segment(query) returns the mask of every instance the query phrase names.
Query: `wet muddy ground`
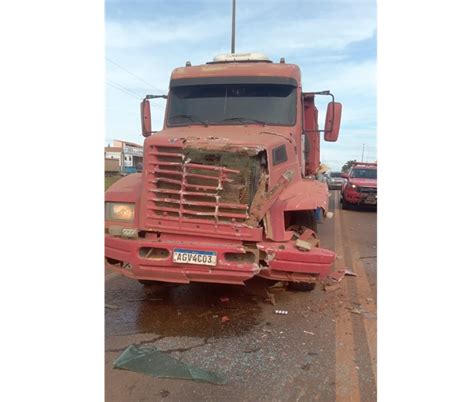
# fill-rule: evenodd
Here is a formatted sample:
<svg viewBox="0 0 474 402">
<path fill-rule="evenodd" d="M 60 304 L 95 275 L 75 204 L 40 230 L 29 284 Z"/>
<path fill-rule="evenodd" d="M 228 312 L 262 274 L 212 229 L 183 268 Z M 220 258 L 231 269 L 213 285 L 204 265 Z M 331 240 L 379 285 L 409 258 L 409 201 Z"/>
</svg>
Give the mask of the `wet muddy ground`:
<svg viewBox="0 0 474 402">
<path fill-rule="evenodd" d="M 105 396 L 106 401 L 154 401 L 158 400 L 181 401 L 295 401 L 318 400 L 322 401 L 347 400 L 375 401 L 376 395 L 376 212 L 369 210 L 341 211 L 337 191 L 332 191 L 331 209 L 336 215 L 320 226 L 321 246 L 337 250 L 338 256 L 336 263 L 337 269 L 347 267 L 357 273 L 357 277 L 347 276 L 333 290 L 325 291 L 321 285 L 311 292 L 293 292 L 283 288 L 271 288 L 272 282 L 259 278 L 252 279 L 246 286 L 237 286 L 196 283 L 189 285 L 160 284 L 152 287 L 144 287 L 135 281 L 112 274 L 106 274 L 105 291 L 105 377 L 106 381 Z M 229 383 L 225 385 L 216 385 L 184 380 L 155 378 L 132 372 L 112 368 L 112 363 L 129 344 L 154 346 L 189 364 L 224 375 Z M 275 315 L 276 309 L 289 311 L 287 315 Z M 267 291 L 273 295 L 276 305 L 271 305 Z"/>
</svg>

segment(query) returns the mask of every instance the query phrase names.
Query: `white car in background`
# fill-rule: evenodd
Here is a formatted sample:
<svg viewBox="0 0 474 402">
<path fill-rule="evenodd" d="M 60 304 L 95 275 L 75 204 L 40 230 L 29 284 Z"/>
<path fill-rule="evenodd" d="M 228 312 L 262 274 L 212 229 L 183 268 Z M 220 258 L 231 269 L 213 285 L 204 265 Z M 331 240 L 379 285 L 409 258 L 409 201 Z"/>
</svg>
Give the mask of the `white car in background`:
<svg viewBox="0 0 474 402">
<path fill-rule="evenodd" d="M 345 178 L 341 177 L 341 172 L 330 172 L 328 176 L 327 183 L 329 189 L 332 190 L 340 190 L 345 182 Z"/>
</svg>

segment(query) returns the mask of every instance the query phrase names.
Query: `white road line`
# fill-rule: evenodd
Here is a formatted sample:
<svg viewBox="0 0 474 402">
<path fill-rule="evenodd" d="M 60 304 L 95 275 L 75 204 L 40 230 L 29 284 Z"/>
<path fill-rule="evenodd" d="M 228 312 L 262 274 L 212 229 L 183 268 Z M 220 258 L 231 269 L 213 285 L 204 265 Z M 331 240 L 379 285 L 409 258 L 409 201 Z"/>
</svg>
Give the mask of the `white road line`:
<svg viewBox="0 0 474 402">
<path fill-rule="evenodd" d="M 360 389 L 358 375 L 355 363 L 354 339 L 351 313 L 346 308 L 341 308 L 340 313 L 336 318 L 336 402 L 356 401 L 360 401 Z M 339 203 L 335 199 L 335 245 L 336 253 L 339 258 L 336 259 L 336 269 L 341 269 L 346 266 L 343 249 L 342 227 L 340 215 L 343 212 L 338 207 Z M 348 284 L 344 278 L 341 283 L 341 288 L 346 300 L 349 298 Z"/>
</svg>

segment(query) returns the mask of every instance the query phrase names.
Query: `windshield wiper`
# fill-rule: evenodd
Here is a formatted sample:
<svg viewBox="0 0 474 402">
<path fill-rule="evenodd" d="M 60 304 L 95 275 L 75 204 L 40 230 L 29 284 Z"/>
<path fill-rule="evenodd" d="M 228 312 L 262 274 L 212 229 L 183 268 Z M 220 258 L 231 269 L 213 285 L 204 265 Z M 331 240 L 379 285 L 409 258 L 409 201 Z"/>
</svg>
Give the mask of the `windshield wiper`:
<svg viewBox="0 0 474 402">
<path fill-rule="evenodd" d="M 195 115 L 181 114 L 177 114 L 170 116 L 169 119 L 178 118 L 186 118 L 190 120 L 199 122 L 205 126 L 208 127 L 208 123 L 202 120 L 196 116 Z"/>
<path fill-rule="evenodd" d="M 220 121 L 219 122 L 219 123 L 227 121 L 252 121 L 263 125 L 264 127 L 266 124 L 266 123 L 262 121 L 256 119 L 244 117 L 229 117 L 231 118 L 226 118 Z"/>
</svg>

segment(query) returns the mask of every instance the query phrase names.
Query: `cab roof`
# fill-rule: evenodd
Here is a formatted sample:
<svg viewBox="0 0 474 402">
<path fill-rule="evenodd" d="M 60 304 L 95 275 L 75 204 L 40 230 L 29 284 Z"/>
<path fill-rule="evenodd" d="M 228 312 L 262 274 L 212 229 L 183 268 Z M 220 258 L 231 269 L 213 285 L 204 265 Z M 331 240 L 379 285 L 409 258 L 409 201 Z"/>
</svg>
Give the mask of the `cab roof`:
<svg viewBox="0 0 474 402">
<path fill-rule="evenodd" d="M 300 86 L 301 75 L 299 67 L 293 64 L 279 63 L 278 64 L 261 61 L 262 62 L 236 62 L 214 63 L 202 65 L 181 67 L 174 69 L 171 75 L 171 80 L 177 80 L 187 78 L 199 78 L 222 77 L 244 77 L 248 76 L 259 77 L 285 77 L 295 79 Z"/>
</svg>

